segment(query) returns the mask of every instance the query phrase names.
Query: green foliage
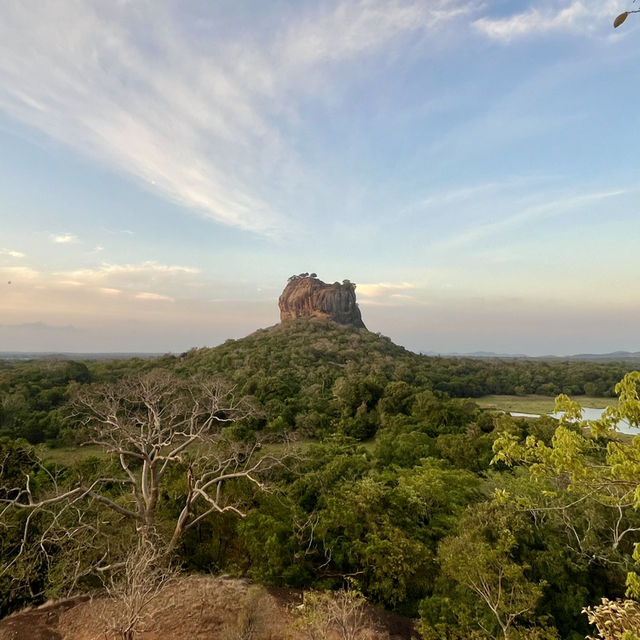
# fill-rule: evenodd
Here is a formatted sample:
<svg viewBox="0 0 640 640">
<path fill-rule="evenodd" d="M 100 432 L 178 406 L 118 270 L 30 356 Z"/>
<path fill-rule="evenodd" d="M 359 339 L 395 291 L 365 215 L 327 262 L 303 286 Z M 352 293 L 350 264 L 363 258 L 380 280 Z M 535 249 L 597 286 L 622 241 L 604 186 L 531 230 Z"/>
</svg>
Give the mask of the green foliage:
<svg viewBox="0 0 640 640">
<path fill-rule="evenodd" d="M 469 589 L 486 605 L 487 611 L 483 628 L 494 628 L 502 632 L 505 639 L 512 636 L 511 631 L 519 622 L 530 620 L 542 595 L 545 583 L 532 581 L 528 575 L 530 566 L 517 556 L 518 548 L 518 536 L 524 535 L 527 524 L 522 517 L 515 517 L 498 502 L 480 504 L 468 511 L 460 522 L 458 535 L 444 539 L 439 547 L 438 558 L 444 574 L 459 584 Z"/>
<path fill-rule="evenodd" d="M 632 556 L 639 526 L 640 442 L 611 437 L 611 424 L 621 416 L 639 424 L 637 376 L 627 376 L 619 386 L 620 403 L 586 434 L 566 417 L 559 426 L 554 419 L 525 420 L 489 413 L 467 398 L 493 393 L 614 393 L 615 381 L 627 372 L 624 364 L 521 360 L 508 361 L 426 357 L 410 353 L 381 336 L 319 319 L 300 319 L 219 346 L 156 359 L 79 363 L 0 363 L 0 434 L 58 445 L 72 442 L 77 428 L 64 406 L 73 389 L 91 382 L 111 382 L 159 366 L 180 378 L 223 376 L 259 411 L 225 431 L 228 440 L 252 442 L 258 430 L 275 438 L 284 434 L 302 440 L 300 456 L 268 475 L 273 492 L 257 493 L 249 481 L 224 488 L 229 501 L 250 507 L 246 519 L 234 513 L 212 513 L 187 532 L 176 549 L 185 570 L 248 574 L 265 583 L 303 588 L 338 589 L 351 579 L 367 599 L 411 616 L 420 611 L 423 637 L 455 640 L 503 637 L 523 640 L 583 637 L 589 629 L 581 608 L 607 594 L 617 598 L 640 587 Z M 15 486 L 28 472 L 35 495 L 44 495 L 54 479 L 63 486 L 119 473 L 110 457 L 62 457 L 39 468 L 26 441 L 0 440 L 0 454 L 5 450 L 3 486 Z M 31 557 L 31 565 L 15 563 L 0 579 L 0 591 L 9 594 L 2 614 L 30 600 L 31 594 L 62 593 L 76 559 L 61 540 L 47 549 L 49 559 Z M 112 558 L 130 543 L 135 531 L 94 503 L 82 517 L 106 524 L 98 538 L 86 540 L 90 558 L 97 562 L 107 550 Z M 159 530 L 175 521 L 189 489 L 187 475 L 191 461 L 187 456 L 168 472 L 158 498 L 157 515 Z M 17 552 L 24 522 L 18 515 L 0 533 L 0 565 Z M 106 487 L 108 496 L 119 504 L 131 505 L 131 498 L 116 481 Z M 50 524 L 45 517 L 33 527 L 26 545 L 37 550 L 38 534 Z M 563 397 L 558 405 L 575 414 L 573 402 Z M 88 576 L 79 576 L 75 587 L 88 588 Z"/>
<path fill-rule="evenodd" d="M 639 560 L 637 533 L 640 529 L 640 436 L 631 439 L 618 437 L 614 430 L 615 424 L 624 418 L 634 428 L 640 427 L 639 372 L 630 372 L 614 387 L 619 396 L 618 405 L 607 409 L 599 421 L 582 421 L 580 405 L 565 395 L 558 396 L 557 409 L 565 412 L 550 442 L 546 443 L 531 435 L 522 440 L 512 433 L 506 433 L 495 441 L 495 460 L 509 464 L 522 463 L 529 465 L 533 476 L 550 481 L 551 489 L 525 499 L 532 507 L 543 512 L 548 508 L 561 515 L 564 525 L 577 544 L 581 553 L 592 559 L 623 570 Z M 628 571 L 626 578 L 627 596 L 640 599 L 640 581 L 635 571 Z"/>
<path fill-rule="evenodd" d="M 37 362 L 13 362 L 0 369 L 0 436 L 8 436 L 14 438 L 24 438 L 34 444 L 45 442 L 55 445 L 68 443 L 71 438 L 70 430 L 72 423 L 63 408 L 69 397 L 69 390 L 78 384 L 85 384 L 91 380 L 88 368 L 84 363 L 72 361 L 50 360 Z"/>
</svg>

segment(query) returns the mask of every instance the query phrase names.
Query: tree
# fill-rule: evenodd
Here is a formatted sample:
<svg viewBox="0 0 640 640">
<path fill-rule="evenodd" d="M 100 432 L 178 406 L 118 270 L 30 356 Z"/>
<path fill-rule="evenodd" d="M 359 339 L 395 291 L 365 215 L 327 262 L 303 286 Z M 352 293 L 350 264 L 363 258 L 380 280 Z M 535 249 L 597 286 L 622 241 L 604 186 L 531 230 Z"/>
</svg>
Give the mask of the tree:
<svg viewBox="0 0 640 640">
<path fill-rule="evenodd" d="M 627 375 L 614 387 L 619 398 L 618 406 L 606 408 L 600 420 L 582 421 L 582 407 L 564 394 L 556 398 L 556 411 L 563 415 L 549 445 L 531 435 L 522 443 L 513 433 L 504 433 L 494 444 L 494 462 L 529 465 L 534 476 L 554 478 L 557 489 L 572 499 L 563 507 L 567 512 L 577 506 L 579 511 L 584 511 L 584 502 L 592 502 L 612 512 L 613 520 L 608 532 L 611 547 L 616 549 L 630 538 L 637 538 L 640 528 L 635 512 L 640 506 L 640 441 L 629 442 L 618 437 L 614 428 L 623 419 L 633 428 L 640 428 L 640 400 L 637 386 L 640 381 L 640 372 L 634 371 Z"/>
<path fill-rule="evenodd" d="M 365 609 L 366 600 L 361 593 L 353 589 L 341 589 L 334 592 L 303 592 L 303 604 L 293 609 L 297 619 L 297 625 L 304 633 L 308 640 L 324 640 L 329 637 L 335 637 L 339 640 L 368 640 L 372 638 L 373 629 L 370 621 L 368 621 Z"/>
<path fill-rule="evenodd" d="M 505 434 L 494 443 L 495 462 L 529 464 L 534 475 L 550 479 L 555 483 L 554 505 L 530 505 L 531 510 L 543 513 L 546 509 L 561 514 L 571 537 L 582 551 L 586 549 L 584 531 L 593 539 L 594 530 L 600 535 L 598 543 L 604 549 L 589 552 L 594 559 L 607 563 L 610 557 L 620 565 L 620 554 L 627 559 L 621 564 L 626 567 L 633 561 L 640 562 L 640 520 L 637 511 L 640 506 L 640 436 L 635 436 L 631 441 L 619 437 L 615 430 L 617 424 L 623 419 L 633 428 L 640 429 L 640 372 L 634 371 L 626 375 L 614 388 L 619 397 L 618 405 L 606 409 L 601 419 L 594 421 L 582 421 L 580 405 L 564 395 L 557 396 L 556 410 L 564 412 L 550 444 L 546 444 L 532 436 L 528 436 L 523 444 L 512 434 Z M 623 602 L 619 606 L 587 611 L 594 622 L 633 607 L 629 601 Z M 627 573 L 627 597 L 640 600 L 640 577 L 634 570 Z M 605 513 L 604 517 L 595 518 L 583 525 L 581 521 L 590 510 L 595 513 Z M 620 615 L 617 621 L 624 625 L 624 616 Z M 639 629 L 627 628 L 630 633 Z"/>
<path fill-rule="evenodd" d="M 25 472 L 23 486 L 7 484 L 0 491 L 0 522 L 22 527 L 22 542 L 15 555 L 25 553 L 38 523 L 39 547 L 45 555 L 61 545 L 52 542 L 58 535 L 67 541 L 77 539 L 90 549 L 98 548 L 98 539 L 108 526 L 121 532 L 131 527 L 138 541 L 148 541 L 168 556 L 186 532 L 211 514 L 229 512 L 244 516 L 242 505 L 225 491 L 227 483 L 244 481 L 264 490 L 264 474 L 281 462 L 277 456 L 261 454 L 260 442 L 242 443 L 232 438 L 226 426 L 255 412 L 253 407 L 235 397 L 232 389 L 218 380 L 201 377 L 181 379 L 163 369 L 124 378 L 119 382 L 79 388 L 73 401 L 73 414 L 84 428 L 84 440 L 110 455 L 110 473 L 104 474 L 104 463 L 96 470 L 81 470 L 76 478 L 60 477 L 41 464 L 45 480 L 35 472 Z M 121 551 L 109 540 L 103 540 L 104 554 L 95 560 L 99 571 L 122 565 L 117 557 Z"/>
<path fill-rule="evenodd" d="M 119 571 L 109 576 L 105 585 L 109 600 L 105 604 L 102 617 L 112 635 L 121 640 L 134 640 L 144 629 L 146 625 L 162 607 L 160 597 L 165 589 L 177 578 L 178 571 L 169 565 L 159 552 L 157 547 L 148 540 L 141 539 L 127 554 Z"/>
<path fill-rule="evenodd" d="M 512 530 L 514 521 L 498 504 L 489 502 L 480 504 L 469 510 L 460 522 L 458 535 L 445 538 L 439 546 L 438 559 L 445 575 L 471 590 L 489 609 L 505 640 L 509 639 L 516 623 L 531 616 L 542 594 L 544 584 L 529 581 L 526 574 L 528 567 L 520 561 L 514 560 L 513 554 L 517 546 L 517 540 Z"/>
</svg>

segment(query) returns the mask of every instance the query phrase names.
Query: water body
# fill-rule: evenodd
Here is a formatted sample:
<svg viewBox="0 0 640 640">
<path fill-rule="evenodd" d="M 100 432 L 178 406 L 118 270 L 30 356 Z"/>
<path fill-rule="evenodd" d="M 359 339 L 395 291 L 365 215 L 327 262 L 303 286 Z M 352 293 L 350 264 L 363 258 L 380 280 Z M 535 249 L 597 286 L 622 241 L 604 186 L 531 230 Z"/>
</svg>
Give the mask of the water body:
<svg viewBox="0 0 640 640">
<path fill-rule="evenodd" d="M 604 409 L 584 407 L 582 409 L 582 420 L 597 420 L 601 418 L 604 411 Z M 632 435 L 638 435 L 638 429 L 632 427 L 627 420 L 622 420 L 617 424 L 616 429 L 618 432 Z M 541 415 L 537 414 L 517 412 L 510 412 L 510 415 L 514 417 L 528 417 L 532 418 L 541 417 Z M 563 414 L 564 412 L 546 414 L 559 419 Z"/>
</svg>

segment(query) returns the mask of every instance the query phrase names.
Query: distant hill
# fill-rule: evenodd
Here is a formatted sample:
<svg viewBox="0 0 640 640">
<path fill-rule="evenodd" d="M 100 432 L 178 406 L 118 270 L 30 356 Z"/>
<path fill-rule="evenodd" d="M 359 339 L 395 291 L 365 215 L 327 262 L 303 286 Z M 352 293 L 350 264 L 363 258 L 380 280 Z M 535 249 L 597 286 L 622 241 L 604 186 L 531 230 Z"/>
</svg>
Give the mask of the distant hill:
<svg viewBox="0 0 640 640">
<path fill-rule="evenodd" d="M 50 360 L 54 359 L 63 360 L 91 361 L 96 360 L 120 360 L 134 358 L 141 358 L 146 359 L 159 357 L 164 354 L 157 352 L 81 352 L 30 352 L 0 351 L 0 360 Z"/>
<path fill-rule="evenodd" d="M 218 373 L 236 384 L 246 393 L 254 394 L 261 398 L 288 397 L 290 402 L 299 394 L 312 394 L 316 384 L 326 395 L 338 379 L 367 380 L 384 388 L 388 383 L 402 381 L 413 387 L 444 391 L 455 397 L 477 397 L 490 394 L 530 394 L 555 395 L 562 392 L 579 395 L 589 391 L 588 395 L 613 395 L 613 387 L 635 364 L 633 357 L 569 358 L 528 358 L 516 356 L 504 357 L 487 353 L 473 356 L 431 356 L 414 353 L 394 343 L 387 337 L 320 318 L 299 318 L 285 321 L 271 328 L 259 330 L 240 340 L 228 340 L 218 347 L 192 350 L 177 358 L 176 369 L 185 372 L 206 371 Z"/>
<path fill-rule="evenodd" d="M 431 351 L 420 351 L 422 355 L 443 357 L 462 358 L 517 359 L 546 360 L 556 360 L 603 361 L 614 362 L 632 360 L 640 363 L 640 352 L 617 351 L 609 353 L 597 354 L 591 353 L 585 354 L 563 355 L 556 355 L 532 356 L 521 353 L 500 353 L 487 351 L 463 352 L 451 352 L 441 353 L 430 350 Z"/>
</svg>

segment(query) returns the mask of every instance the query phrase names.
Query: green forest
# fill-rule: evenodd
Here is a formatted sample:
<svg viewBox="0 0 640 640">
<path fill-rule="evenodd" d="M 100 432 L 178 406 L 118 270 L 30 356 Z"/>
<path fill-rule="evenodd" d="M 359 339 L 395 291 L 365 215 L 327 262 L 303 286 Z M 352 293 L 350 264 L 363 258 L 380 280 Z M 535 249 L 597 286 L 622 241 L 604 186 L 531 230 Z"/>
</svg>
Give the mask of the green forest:
<svg viewBox="0 0 640 640">
<path fill-rule="evenodd" d="M 335 590 L 352 585 L 370 602 L 415 620 L 422 639 L 521 639 L 636 638 L 610 602 L 633 603 L 640 595 L 640 579 L 635 573 L 640 526 L 640 440 L 616 434 L 612 426 L 621 418 L 640 425 L 640 407 L 634 363 L 515 359 L 511 360 L 432 357 L 411 353 L 380 335 L 315 318 L 290 321 L 217 346 L 151 359 L 72 361 L 52 359 L 0 363 L 0 616 L 49 598 L 101 588 L 106 574 L 143 540 L 185 572 L 242 575 L 266 585 Z M 556 396 L 565 418 L 522 419 L 480 408 L 474 398 L 506 394 Z M 581 425 L 576 400 L 585 395 L 611 397 L 611 408 L 597 424 Z M 627 635 L 601 636 L 590 621 L 620 625 Z"/>
</svg>

